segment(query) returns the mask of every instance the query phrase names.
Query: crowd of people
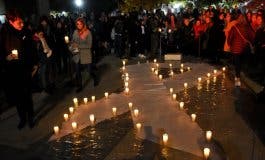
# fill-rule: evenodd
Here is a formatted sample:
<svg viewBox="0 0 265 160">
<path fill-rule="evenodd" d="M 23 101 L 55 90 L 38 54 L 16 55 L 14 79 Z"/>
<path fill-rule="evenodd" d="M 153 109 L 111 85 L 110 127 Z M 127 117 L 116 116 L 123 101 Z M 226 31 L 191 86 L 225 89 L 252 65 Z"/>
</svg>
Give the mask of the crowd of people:
<svg viewBox="0 0 265 160">
<path fill-rule="evenodd" d="M 7 100 L 10 103 L 16 105 L 20 118 L 19 129 L 24 128 L 27 118 L 31 127 L 34 127 L 32 99 L 31 96 L 32 90 L 37 91 L 45 91 L 51 95 L 56 87 L 56 82 L 61 79 L 69 78 L 77 88 L 75 92 L 81 92 L 88 79 L 93 79 L 95 87 L 99 82 L 96 64 L 104 55 L 112 54 L 122 58 L 131 58 L 139 56 L 149 59 L 171 52 L 180 52 L 184 55 L 197 56 L 208 59 L 213 63 L 220 63 L 220 59 L 228 56 L 233 57 L 236 73 L 235 82 L 236 86 L 240 86 L 240 75 L 242 64 L 252 65 L 258 72 L 264 85 L 265 79 L 264 67 L 265 39 L 264 11 L 260 10 L 253 12 L 242 13 L 239 9 L 215 9 L 210 7 L 206 10 L 191 9 L 183 10 L 176 14 L 169 10 L 166 15 L 163 11 L 158 10 L 154 13 L 149 13 L 144 11 L 136 12 L 136 11 L 124 14 L 120 13 L 116 16 L 112 16 L 103 12 L 99 14 L 91 13 L 81 17 L 74 15 L 67 17 L 42 16 L 37 23 L 32 23 L 30 19 L 23 19 L 21 15 L 15 10 L 8 11 L 6 15 L 6 24 L 1 24 L 0 41 L 0 63 L 1 75 L 4 75 L 1 81 L 2 87 L 6 94 Z M 243 57 L 247 58 L 244 62 Z"/>
</svg>

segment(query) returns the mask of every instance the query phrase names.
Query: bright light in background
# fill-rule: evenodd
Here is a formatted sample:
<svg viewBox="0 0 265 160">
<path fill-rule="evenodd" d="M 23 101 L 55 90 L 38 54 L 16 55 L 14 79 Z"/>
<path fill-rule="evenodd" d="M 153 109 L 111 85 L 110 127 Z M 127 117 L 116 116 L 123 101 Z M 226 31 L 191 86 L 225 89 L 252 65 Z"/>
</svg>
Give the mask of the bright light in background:
<svg viewBox="0 0 265 160">
<path fill-rule="evenodd" d="M 83 5 L 83 1 L 81 0 L 75 0 L 75 3 L 77 7 L 81 7 Z"/>
</svg>

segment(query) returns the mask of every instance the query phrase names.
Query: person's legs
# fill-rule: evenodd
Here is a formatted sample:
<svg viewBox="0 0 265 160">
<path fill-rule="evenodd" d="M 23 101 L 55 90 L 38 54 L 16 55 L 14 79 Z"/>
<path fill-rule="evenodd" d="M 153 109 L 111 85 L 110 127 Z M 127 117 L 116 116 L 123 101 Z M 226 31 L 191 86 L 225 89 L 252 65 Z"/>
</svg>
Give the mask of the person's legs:
<svg viewBox="0 0 265 160">
<path fill-rule="evenodd" d="M 235 86 L 240 86 L 241 84 L 240 79 L 241 65 L 241 55 L 239 54 L 235 54 L 234 57 L 235 72 Z"/>
</svg>

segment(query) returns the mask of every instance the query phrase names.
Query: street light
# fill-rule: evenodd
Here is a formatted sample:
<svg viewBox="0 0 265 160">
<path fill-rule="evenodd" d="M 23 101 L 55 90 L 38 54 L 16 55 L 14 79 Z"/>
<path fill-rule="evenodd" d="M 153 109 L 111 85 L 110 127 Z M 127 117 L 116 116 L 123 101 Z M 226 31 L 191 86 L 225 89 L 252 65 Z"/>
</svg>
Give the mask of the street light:
<svg viewBox="0 0 265 160">
<path fill-rule="evenodd" d="M 75 0 L 75 3 L 77 7 L 81 7 L 83 5 L 83 1 L 81 0 Z"/>
</svg>

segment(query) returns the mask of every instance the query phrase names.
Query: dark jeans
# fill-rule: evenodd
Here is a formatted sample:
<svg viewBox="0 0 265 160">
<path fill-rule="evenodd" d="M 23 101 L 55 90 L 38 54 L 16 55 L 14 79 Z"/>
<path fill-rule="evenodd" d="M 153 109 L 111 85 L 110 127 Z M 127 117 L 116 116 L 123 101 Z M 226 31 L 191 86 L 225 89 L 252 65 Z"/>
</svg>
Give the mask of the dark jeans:
<svg viewBox="0 0 265 160">
<path fill-rule="evenodd" d="M 241 54 L 234 54 L 233 58 L 234 58 L 235 73 L 236 77 L 236 78 L 240 78 L 241 66 L 242 60 L 241 56 L 242 58 Z"/>
<path fill-rule="evenodd" d="M 75 64 L 76 74 L 77 85 L 78 87 L 82 87 L 82 82 L 83 84 L 82 77 L 82 71 L 85 70 L 86 70 L 87 73 L 93 78 L 95 77 L 93 76 L 91 68 L 92 68 L 92 64 L 91 63 L 87 64 L 80 64 L 80 62 Z"/>
</svg>

